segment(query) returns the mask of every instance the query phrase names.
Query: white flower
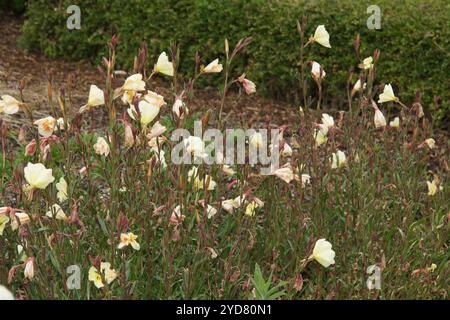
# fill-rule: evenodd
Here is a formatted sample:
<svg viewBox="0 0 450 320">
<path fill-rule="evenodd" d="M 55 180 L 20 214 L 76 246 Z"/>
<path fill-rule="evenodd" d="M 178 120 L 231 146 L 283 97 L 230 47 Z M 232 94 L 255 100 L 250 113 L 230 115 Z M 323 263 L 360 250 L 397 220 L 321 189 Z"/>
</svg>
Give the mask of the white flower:
<svg viewBox="0 0 450 320">
<path fill-rule="evenodd" d="M 314 36 L 310 39 L 315 42 L 316 42 L 325 47 L 330 48 L 331 48 L 331 46 L 329 42 L 329 34 L 326 30 L 324 25 L 320 25 L 316 28 Z"/>
<path fill-rule="evenodd" d="M 103 137 L 99 137 L 98 136 L 97 141 L 93 146 L 96 153 L 96 154 L 100 155 L 104 155 L 105 157 L 109 155 L 110 149 L 109 145 Z"/>
<path fill-rule="evenodd" d="M 55 185 L 58 192 L 57 193 L 57 197 L 60 202 L 63 202 L 67 200 L 67 194 L 68 196 L 67 189 L 67 183 L 64 178 L 65 177 L 61 177 L 58 183 Z"/>
<path fill-rule="evenodd" d="M 9 95 L 2 95 L 0 101 L 0 112 L 3 112 L 10 115 L 17 113 L 19 111 L 21 103 L 13 97 Z"/>
<path fill-rule="evenodd" d="M 210 63 L 203 69 L 203 73 L 220 73 L 223 69 L 223 68 L 222 64 L 219 64 L 219 60 L 218 58 L 216 59 Z"/>
<path fill-rule="evenodd" d="M 311 179 L 310 175 L 306 174 L 303 174 L 301 175 L 302 187 L 304 187 L 309 184 L 310 184 L 310 179 Z"/>
<path fill-rule="evenodd" d="M 133 92 L 140 91 L 144 91 L 145 89 L 145 82 L 141 79 L 143 78 L 142 74 L 140 74 L 139 73 L 131 76 L 126 79 L 124 84 L 123 86 L 123 90 L 128 91 L 135 91 Z"/>
<path fill-rule="evenodd" d="M 40 189 L 44 189 L 51 183 L 55 180 L 52 174 L 52 169 L 47 169 L 43 164 L 39 163 L 34 164 L 29 162 L 24 169 L 24 176 L 27 182 L 30 186 L 32 188 Z"/>
<path fill-rule="evenodd" d="M 124 91 L 124 92 L 121 99 L 122 103 L 126 105 L 129 104 L 131 104 L 133 101 L 133 99 L 136 94 L 136 92 L 134 91 Z M 142 95 L 138 94 L 138 97 Z"/>
<path fill-rule="evenodd" d="M 228 165 L 224 164 L 221 168 L 222 172 L 226 175 L 229 176 L 233 176 L 236 172 Z"/>
<path fill-rule="evenodd" d="M 152 91 L 148 91 L 147 94 L 144 95 L 143 99 L 149 103 L 160 108 L 167 104 L 166 103 L 163 96 L 158 94 L 157 93 Z"/>
<path fill-rule="evenodd" d="M 352 95 L 354 95 L 354 94 L 362 89 L 365 89 L 366 88 L 366 84 L 365 82 L 363 86 L 361 86 L 361 81 L 359 78 L 353 87 L 352 91 Z"/>
<path fill-rule="evenodd" d="M 285 182 L 289 184 L 292 180 L 299 180 L 299 176 L 296 174 L 294 172 L 292 168 L 290 163 L 287 163 L 287 164 L 280 168 L 273 171 L 270 175 L 274 175 L 276 176 Z"/>
<path fill-rule="evenodd" d="M 217 209 L 213 207 L 208 204 L 206 209 L 207 213 L 207 218 L 210 219 L 215 215 L 217 214 Z"/>
<path fill-rule="evenodd" d="M 50 116 L 49 117 L 43 118 L 35 121 L 34 124 L 38 126 L 38 131 L 41 136 L 45 137 L 49 137 L 53 134 L 55 127 L 56 123 L 56 119 Z"/>
<path fill-rule="evenodd" d="M 173 76 L 174 74 L 174 70 L 173 63 L 169 61 L 167 54 L 164 52 L 162 52 L 159 57 L 155 66 L 154 67 L 154 72 L 161 73 L 169 76 Z"/>
<path fill-rule="evenodd" d="M 386 120 L 382 112 L 378 109 L 376 109 L 375 112 L 374 119 L 374 123 L 376 128 L 385 127 L 386 125 Z"/>
<path fill-rule="evenodd" d="M 221 204 L 223 209 L 229 213 L 233 213 L 234 209 L 236 209 L 240 207 L 243 203 L 245 199 L 245 196 L 239 196 L 234 199 L 223 200 Z"/>
<path fill-rule="evenodd" d="M 1 285 L 0 286 L 0 301 L 13 300 L 14 300 L 14 297 L 12 293 L 5 287 Z"/>
<path fill-rule="evenodd" d="M 255 132 L 250 136 L 249 140 L 249 144 L 253 146 L 256 149 L 261 149 L 263 146 L 264 141 L 263 140 L 262 134 L 259 132 Z"/>
<path fill-rule="evenodd" d="M 319 263 L 326 268 L 333 264 L 335 264 L 335 253 L 332 249 L 332 244 L 324 239 L 320 239 L 316 241 L 313 251 L 312 255 L 309 258 L 309 260 L 315 259 Z"/>
<path fill-rule="evenodd" d="M 345 165 L 347 161 L 345 153 L 342 151 L 338 150 L 337 152 L 332 154 L 332 169 L 335 169 L 341 167 Z"/>
<path fill-rule="evenodd" d="M 325 113 L 323 113 L 322 116 L 322 124 L 326 126 L 329 129 L 333 127 L 334 127 L 334 121 L 333 117 Z"/>
<path fill-rule="evenodd" d="M 390 121 L 389 126 L 395 128 L 399 128 L 400 124 L 400 120 L 399 117 L 395 117 L 393 121 Z"/>
<path fill-rule="evenodd" d="M 213 180 L 211 176 L 207 175 L 205 175 L 204 179 L 200 179 L 198 173 L 198 168 L 194 166 L 188 171 L 188 173 L 189 181 L 193 183 L 194 190 L 199 190 L 203 189 L 205 184 L 206 184 L 206 188 L 209 192 L 210 191 L 214 190 L 216 186 L 216 182 Z"/>
<path fill-rule="evenodd" d="M 312 62 L 311 73 L 312 77 L 317 81 L 321 80 L 322 79 L 326 76 L 326 72 L 322 69 L 322 73 L 321 70 L 321 65 L 318 63 L 314 61 Z"/>
<path fill-rule="evenodd" d="M 391 101 L 398 102 L 399 100 L 395 95 L 392 88 L 391 84 L 387 84 L 384 88 L 383 93 L 379 95 L 379 99 L 378 103 L 390 102 Z"/>
<path fill-rule="evenodd" d="M 60 220 L 64 221 L 67 220 L 67 217 L 62 208 L 57 204 L 53 204 L 50 209 L 50 210 L 46 212 L 46 216 L 50 218 L 56 218 L 56 220 Z"/>
<path fill-rule="evenodd" d="M 29 258 L 26 263 L 25 265 L 24 272 L 24 277 L 30 280 L 32 280 L 34 277 L 34 258 Z"/>
<path fill-rule="evenodd" d="M 141 124 L 145 126 L 152 122 L 157 116 L 159 114 L 160 110 L 160 106 L 154 103 L 150 103 L 146 100 L 144 99 L 139 102 L 140 120 Z M 133 104 L 127 109 L 127 111 L 129 115 L 132 119 L 136 120 L 135 116 L 136 110 Z"/>
<path fill-rule="evenodd" d="M 137 237 L 136 235 L 131 232 L 127 233 L 122 233 L 120 236 L 120 242 L 118 246 L 118 249 L 121 249 L 127 246 L 131 245 L 131 246 L 134 250 L 139 251 L 140 249 L 140 244 L 136 241 Z"/>
<path fill-rule="evenodd" d="M 286 157 L 291 157 L 293 152 L 292 147 L 291 149 L 290 145 L 285 142 L 283 148 L 282 153 L 281 151 L 281 156 Z"/>
<path fill-rule="evenodd" d="M 195 136 L 189 136 L 188 138 L 184 139 L 184 143 L 187 151 L 192 154 L 195 156 L 193 157 L 203 158 L 207 157 L 207 153 L 205 151 L 205 144 L 203 140 L 199 137 Z"/>
<path fill-rule="evenodd" d="M 104 96 L 104 92 L 95 85 L 91 85 L 90 88 L 88 100 L 87 104 L 81 107 L 79 111 L 79 112 L 83 112 L 91 107 L 94 107 L 99 106 L 105 104 Z"/>
<path fill-rule="evenodd" d="M 360 65 L 360 67 L 367 70 L 368 69 L 374 68 L 373 67 L 373 59 L 371 56 L 366 58 L 363 61 L 362 65 Z"/>
<path fill-rule="evenodd" d="M 435 140 L 433 138 L 429 138 L 424 141 L 424 142 L 430 149 L 434 149 L 435 147 Z"/>
</svg>

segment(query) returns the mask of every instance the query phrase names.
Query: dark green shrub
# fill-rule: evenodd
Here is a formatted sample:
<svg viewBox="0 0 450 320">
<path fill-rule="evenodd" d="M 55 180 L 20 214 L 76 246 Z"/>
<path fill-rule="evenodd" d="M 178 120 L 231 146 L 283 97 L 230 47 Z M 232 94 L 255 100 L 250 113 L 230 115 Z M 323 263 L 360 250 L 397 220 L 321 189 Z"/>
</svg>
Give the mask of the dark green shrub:
<svg viewBox="0 0 450 320">
<path fill-rule="evenodd" d="M 67 7 L 74 1 L 68 0 L 35 0 L 28 5 L 26 22 L 23 28 L 22 44 L 28 49 L 43 51 L 48 55 L 76 59 L 89 59 L 97 63 L 106 50 L 105 44 L 113 33 L 118 33 L 121 39 L 120 46 L 119 63 L 124 67 L 129 67 L 142 40 L 148 41 L 150 52 L 153 58 L 175 41 L 180 45 L 182 56 L 181 70 L 185 72 L 191 71 L 195 52 L 201 52 L 205 62 L 218 56 L 223 58 L 223 42 L 226 37 L 233 43 L 245 36 L 253 36 L 254 41 L 235 64 L 241 71 L 246 66 L 249 77 L 257 82 L 259 92 L 282 98 L 294 99 L 297 95 L 299 79 L 298 73 L 299 39 L 296 29 L 296 19 L 308 14 L 308 37 L 318 24 L 325 24 L 331 36 L 332 50 L 315 45 L 308 48 L 306 58 L 318 60 L 324 67 L 328 75 L 325 89 L 335 102 L 344 101 L 346 95 L 344 90 L 349 68 L 357 66 L 352 45 L 357 32 L 362 36 L 361 50 L 363 57 L 370 56 L 377 47 L 381 50 L 378 78 L 379 83 L 391 82 L 403 101 L 411 102 L 417 89 L 423 92 L 424 107 L 433 113 L 435 119 L 444 119 L 450 111 L 448 87 L 450 20 L 450 3 L 444 0 L 417 1 L 376 0 L 382 11 L 381 30 L 368 30 L 366 23 L 369 16 L 365 11 L 373 1 L 282 0 L 278 1 L 264 0 L 154 0 L 150 1 L 140 0 L 121 1 L 91 0 L 77 1 L 81 9 L 82 30 L 70 30 L 66 29 Z M 433 110 L 433 98 L 437 94 L 444 101 L 440 110 Z"/>
</svg>

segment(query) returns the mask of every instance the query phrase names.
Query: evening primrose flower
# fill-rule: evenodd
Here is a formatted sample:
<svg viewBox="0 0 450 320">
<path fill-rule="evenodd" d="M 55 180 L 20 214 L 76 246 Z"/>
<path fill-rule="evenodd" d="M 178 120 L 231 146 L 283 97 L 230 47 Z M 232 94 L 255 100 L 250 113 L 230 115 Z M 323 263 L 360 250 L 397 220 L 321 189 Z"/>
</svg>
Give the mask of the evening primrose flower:
<svg viewBox="0 0 450 320">
<path fill-rule="evenodd" d="M 65 181 L 64 177 L 61 177 L 58 183 L 55 185 L 58 192 L 57 193 L 57 197 L 60 202 L 63 202 L 67 200 L 67 194 L 68 196 L 67 189 L 68 186 L 66 180 Z"/>
<path fill-rule="evenodd" d="M 256 87 L 255 83 L 250 80 L 245 78 L 245 73 L 238 78 L 238 80 L 242 85 L 247 95 L 250 95 L 255 93 L 256 91 Z"/>
<path fill-rule="evenodd" d="M 34 124 L 38 126 L 38 131 L 41 136 L 45 137 L 49 137 L 53 134 L 55 127 L 56 123 L 56 119 L 51 116 L 50 116 L 35 121 Z"/>
<path fill-rule="evenodd" d="M 205 67 L 204 67 L 202 72 L 205 73 L 220 73 L 223 69 L 223 68 L 222 64 L 219 63 L 219 59 L 218 58 L 216 59 L 210 63 Z"/>
<path fill-rule="evenodd" d="M 314 134 L 315 143 L 316 147 L 317 147 L 327 142 L 328 139 L 326 133 L 325 133 L 320 129 L 316 129 L 315 128 L 313 136 Z"/>
<path fill-rule="evenodd" d="M 386 125 L 386 120 L 382 112 L 377 108 L 375 111 L 374 118 L 374 123 L 376 128 L 385 127 Z"/>
<path fill-rule="evenodd" d="M 79 111 L 80 112 L 84 112 L 85 110 L 89 110 L 90 108 L 100 106 L 105 104 L 104 93 L 102 90 L 95 85 L 91 85 L 90 88 L 87 104 L 81 107 Z"/>
<path fill-rule="evenodd" d="M 180 205 L 176 206 L 172 212 L 171 216 L 169 219 L 169 223 L 173 225 L 175 225 L 179 224 L 184 221 L 185 217 L 186 216 L 181 213 L 181 206 Z"/>
<path fill-rule="evenodd" d="M 159 113 L 161 108 L 154 104 L 152 104 L 146 101 L 147 100 L 141 100 L 138 105 L 140 113 L 140 121 L 143 126 L 146 126 L 154 120 Z M 127 110 L 128 115 L 133 119 L 136 120 L 135 115 L 137 113 L 135 108 L 133 104 Z"/>
<path fill-rule="evenodd" d="M 434 149 L 435 147 L 435 140 L 433 138 L 429 138 L 424 141 L 424 142 L 430 149 Z"/>
<path fill-rule="evenodd" d="M 161 73 L 169 76 L 173 76 L 174 74 L 174 70 L 173 63 L 169 61 L 167 54 L 164 52 L 162 52 L 159 57 L 156 64 L 155 63 L 154 70 L 152 70 L 156 73 Z"/>
<path fill-rule="evenodd" d="M 110 263 L 106 262 L 102 262 L 100 266 L 100 271 L 96 268 L 93 266 L 89 269 L 89 273 L 88 277 L 89 281 L 92 281 L 97 288 L 101 288 L 104 287 L 103 279 L 102 274 L 104 275 L 104 278 L 108 284 L 112 283 L 117 277 L 117 272 L 113 269 L 111 269 L 111 267 Z"/>
<path fill-rule="evenodd" d="M 6 301 L 9 300 L 14 300 L 14 296 L 13 295 L 7 288 L 1 285 L 0 286 L 0 300 Z"/>
<path fill-rule="evenodd" d="M 270 175 L 274 175 L 276 176 L 285 182 L 289 184 L 292 180 L 299 180 L 299 176 L 296 174 L 294 172 L 290 163 L 288 163 L 282 167 L 278 169 L 273 171 Z"/>
<path fill-rule="evenodd" d="M 188 108 L 185 106 L 181 98 L 176 98 L 172 108 L 172 112 L 176 115 L 177 118 L 183 118 L 185 114 L 188 114 L 189 112 Z"/>
<path fill-rule="evenodd" d="M 332 169 L 335 169 L 344 166 L 347 162 L 346 156 L 344 152 L 340 150 L 336 151 L 338 152 L 332 154 Z"/>
<path fill-rule="evenodd" d="M 18 229 L 19 227 L 19 226 L 30 223 L 30 218 L 28 214 L 22 211 L 17 211 L 19 212 L 15 212 L 14 217 L 10 217 L 12 218 L 11 225 L 11 229 L 14 231 Z"/>
<path fill-rule="evenodd" d="M 253 217 L 256 213 L 256 209 L 259 207 L 256 201 L 251 201 L 246 207 L 245 215 L 251 217 Z"/>
<path fill-rule="evenodd" d="M 320 64 L 314 61 L 313 60 L 311 67 L 311 74 L 313 78 L 317 81 L 319 81 L 323 79 L 326 75 L 326 73 L 323 69 Z"/>
<path fill-rule="evenodd" d="M 134 91 L 132 92 L 140 91 L 144 91 L 145 89 L 145 82 L 141 79 L 143 79 L 143 75 L 138 73 L 128 77 L 125 81 L 124 85 L 122 87 L 124 91 Z"/>
<path fill-rule="evenodd" d="M 229 176 L 233 176 L 236 172 L 228 165 L 224 164 L 221 168 L 221 170 L 225 175 Z"/>
<path fill-rule="evenodd" d="M 264 143 L 262 135 L 260 132 L 255 132 L 250 136 L 249 140 L 249 144 L 255 148 L 255 149 L 259 149 L 263 147 L 263 143 Z"/>
<path fill-rule="evenodd" d="M 399 128 L 400 124 L 400 120 L 399 117 L 395 117 L 394 120 L 390 121 L 389 126 L 395 128 Z"/>
<path fill-rule="evenodd" d="M 362 86 L 361 84 L 361 80 L 359 78 L 353 87 L 351 94 L 353 96 L 354 94 L 362 89 L 365 89 L 366 88 L 366 84 L 365 82 Z"/>
<path fill-rule="evenodd" d="M 109 145 L 103 137 L 99 137 L 98 136 L 97 141 L 93 146 L 96 153 L 96 154 L 100 155 L 104 155 L 106 157 L 109 155 L 110 149 Z"/>
<path fill-rule="evenodd" d="M 308 260 L 313 260 L 313 259 L 320 263 L 320 264 L 326 268 L 333 264 L 335 264 L 335 253 L 332 249 L 332 244 L 324 239 L 320 239 L 316 241 L 313 251 L 312 255 L 310 256 Z"/>
<path fill-rule="evenodd" d="M 217 214 L 217 209 L 208 204 L 206 210 L 207 214 L 207 218 L 210 219 L 215 215 Z"/>
<path fill-rule="evenodd" d="M 25 179 L 31 188 L 36 189 L 44 189 L 51 183 L 55 180 L 52 174 L 52 169 L 47 169 L 43 164 L 39 163 L 34 164 L 29 162 L 24 169 L 24 175 Z"/>
<path fill-rule="evenodd" d="M 322 116 L 322 124 L 326 126 L 329 129 L 333 127 L 334 127 L 334 121 L 333 117 L 327 114 L 328 113 L 323 113 Z"/>
<path fill-rule="evenodd" d="M 204 179 L 200 179 L 198 173 L 198 168 L 194 166 L 188 171 L 188 173 L 189 181 L 193 183 L 193 186 L 195 190 L 199 190 L 204 188 L 204 184 L 206 183 L 206 188 L 209 192 L 210 191 L 214 190 L 216 186 L 216 182 L 213 180 L 211 176 L 207 175 L 205 175 Z"/>
<path fill-rule="evenodd" d="M 17 100 L 13 97 L 9 95 L 2 95 L 0 101 L 0 112 L 4 112 L 6 114 L 10 115 L 14 114 L 18 112 L 20 108 L 21 102 Z"/>
<path fill-rule="evenodd" d="M 370 55 L 370 57 L 368 57 L 364 59 L 362 65 L 361 63 L 360 68 L 367 70 L 368 69 L 372 69 L 373 67 L 373 59 Z"/>
<path fill-rule="evenodd" d="M 32 280 L 33 279 L 35 274 L 34 269 L 34 258 L 28 258 L 27 262 L 25 264 L 24 273 L 24 277 L 30 280 Z"/>
<path fill-rule="evenodd" d="M 57 204 L 53 204 L 50 209 L 50 210 L 46 212 L 46 216 L 50 218 L 54 218 L 57 220 L 59 220 L 63 221 L 67 220 L 67 217 L 62 208 Z"/>
<path fill-rule="evenodd" d="M 230 199 L 222 201 L 221 205 L 223 209 L 229 213 L 233 213 L 234 211 L 234 209 L 238 209 L 243 203 L 245 199 L 245 196 L 239 196 L 233 199 Z"/>
<path fill-rule="evenodd" d="M 431 182 L 427 181 L 428 190 L 428 194 L 429 196 L 433 196 L 438 192 L 444 189 L 442 187 L 437 179 L 433 179 Z"/>
<path fill-rule="evenodd" d="M 6 214 L 1 214 L 0 217 L 0 236 L 2 236 L 5 228 L 8 223 L 9 223 L 10 219 Z"/>
<path fill-rule="evenodd" d="M 121 249 L 127 246 L 131 245 L 131 247 L 135 250 L 140 250 L 140 244 L 136 241 L 137 237 L 136 235 L 135 235 L 131 232 L 127 233 L 122 233 L 120 237 L 120 242 L 118 246 L 118 249 Z"/>
<path fill-rule="evenodd" d="M 329 34 L 326 30 L 324 25 L 320 25 L 316 28 L 314 36 L 310 38 L 310 41 L 316 42 L 325 47 L 330 48 L 331 48 L 331 46 L 329 42 Z"/>
<path fill-rule="evenodd" d="M 383 93 L 379 95 L 379 99 L 378 103 L 391 102 L 389 101 L 397 102 L 399 101 L 398 97 L 396 97 L 393 91 L 391 84 L 386 84 L 384 87 Z"/>
<path fill-rule="evenodd" d="M 187 151 L 195 157 L 202 158 L 204 158 L 208 155 L 205 151 L 205 143 L 200 137 L 194 136 L 189 136 L 188 138 L 184 139 L 184 143 Z"/>
</svg>

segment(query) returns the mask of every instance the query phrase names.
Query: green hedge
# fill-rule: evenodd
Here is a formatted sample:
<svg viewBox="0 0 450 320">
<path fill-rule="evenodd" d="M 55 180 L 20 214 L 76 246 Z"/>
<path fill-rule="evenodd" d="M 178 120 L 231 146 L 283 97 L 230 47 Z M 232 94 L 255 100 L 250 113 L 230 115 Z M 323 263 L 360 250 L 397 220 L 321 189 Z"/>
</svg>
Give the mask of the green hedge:
<svg viewBox="0 0 450 320">
<path fill-rule="evenodd" d="M 245 36 L 253 36 L 254 41 L 236 64 L 236 68 L 248 67 L 247 72 L 250 78 L 257 82 L 259 91 L 275 97 L 294 99 L 298 90 L 298 74 L 299 38 L 296 32 L 296 19 L 308 14 L 308 37 L 318 24 L 325 24 L 330 34 L 332 50 L 315 45 L 307 49 L 307 58 L 318 60 L 327 71 L 326 91 L 336 101 L 345 96 L 344 90 L 349 68 L 357 66 L 352 46 L 356 34 L 360 33 L 362 40 L 361 52 L 364 57 L 371 55 L 376 48 L 382 50 L 378 78 L 379 83 L 391 82 L 403 101 L 411 102 L 417 89 L 423 92 L 424 107 L 441 121 L 448 116 L 450 109 L 448 79 L 450 44 L 450 3 L 446 0 L 375 0 L 363 1 L 345 0 L 339 1 L 317 0 L 244 0 L 131 0 L 125 1 L 103 0 L 82 0 L 76 1 L 81 8 L 81 30 L 66 30 L 67 8 L 74 0 L 34 0 L 29 3 L 21 42 L 27 49 L 43 51 L 48 55 L 77 59 L 90 59 L 97 63 L 106 50 L 105 44 L 113 32 L 120 35 L 119 63 L 128 68 L 142 40 L 147 40 L 153 59 L 174 40 L 180 45 L 182 54 L 182 70 L 191 71 L 195 52 L 199 50 L 205 61 L 219 56 L 223 57 L 223 41 L 226 36 L 233 43 Z M 382 12 L 381 30 L 368 30 L 365 23 L 369 16 L 366 12 L 367 7 L 373 4 L 379 5 Z M 441 110 L 432 110 L 434 95 L 442 97 L 443 104 Z"/>
</svg>

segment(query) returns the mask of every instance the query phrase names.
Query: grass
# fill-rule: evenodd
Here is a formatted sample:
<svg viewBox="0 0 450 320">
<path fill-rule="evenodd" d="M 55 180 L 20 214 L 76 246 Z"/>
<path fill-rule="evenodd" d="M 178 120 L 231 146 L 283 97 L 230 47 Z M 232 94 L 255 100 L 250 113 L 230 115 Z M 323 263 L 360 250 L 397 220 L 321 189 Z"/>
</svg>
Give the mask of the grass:
<svg viewBox="0 0 450 320">
<path fill-rule="evenodd" d="M 290 162 L 294 170 L 311 176 L 309 185 L 296 180 L 287 183 L 275 176 L 260 176 L 258 166 L 236 165 L 232 176 L 224 174 L 220 165 L 198 165 L 199 175 L 207 174 L 218 184 L 214 190 L 197 189 L 187 174 L 192 165 L 173 165 L 170 152 L 176 143 L 169 139 L 158 147 L 165 151 L 167 167 L 155 160 L 155 150 L 149 147 L 146 135 L 155 119 L 148 128 L 124 115 L 125 109 L 107 77 L 104 86 L 105 106 L 99 107 L 109 114 L 109 122 L 104 129 L 93 132 L 84 128 L 82 118 L 89 118 L 90 113 L 67 116 L 65 95 L 49 98 L 54 118 L 64 118 L 64 130 L 56 128 L 48 155 L 38 148 L 33 155 L 25 155 L 25 146 L 34 137 L 42 141 L 33 123 L 32 104 L 22 101 L 21 110 L 31 118 L 25 122 L 26 139 L 17 139 L 17 132 L 7 130 L 7 120 L 3 120 L 0 187 L 2 215 L 11 217 L 0 239 L 0 283 L 7 285 L 20 299 L 243 299 L 266 298 L 299 299 L 448 299 L 449 233 L 448 139 L 444 138 L 432 150 L 423 142 L 434 135 L 428 120 L 417 116 L 414 108 L 391 103 L 380 105 L 388 120 L 399 115 L 400 127 L 375 128 L 371 101 L 380 90 L 374 83 L 374 72 L 360 75 L 369 78 L 368 89 L 349 99 L 350 110 L 343 112 L 327 111 L 334 116 L 335 125 L 327 132 L 328 142 L 316 147 L 313 133 L 321 118 L 322 110 L 295 110 L 285 135 L 293 150 L 292 155 L 281 159 L 281 165 Z M 193 119 L 200 118 L 209 127 L 224 127 L 217 112 L 190 114 L 181 119 L 172 114 L 169 107 L 162 107 L 159 117 L 168 130 L 161 135 L 169 138 L 175 128 L 192 128 Z M 41 163 L 51 169 L 56 180 L 44 189 L 24 192 L 24 168 L 28 162 Z M 323 238 L 330 242 L 336 254 L 334 263 L 327 268 L 309 258 L 317 240 Z M 93 266 L 100 271 L 100 261 L 109 262 L 118 275 L 110 284 L 101 273 L 102 288 L 97 288 L 87 275 Z M 173 84 L 174 95 L 186 90 L 184 101 L 188 107 L 194 85 L 175 73 Z M 376 264 L 381 270 L 381 290 L 368 290 L 366 268 Z M 73 265 L 80 266 L 80 289 L 70 290 L 66 285 L 72 274 L 67 268 Z M 247 202 L 229 213 L 221 208 L 222 201 L 246 195 Z M 118 249 L 122 234 L 128 232 L 137 235 L 140 251 L 128 246 Z M 332 170 L 330 158 L 337 149 L 346 152 L 347 164 Z M 56 203 L 61 206 L 69 219 L 59 220 L 45 216 L 49 207 Z M 93 146 L 99 137 L 110 137 L 108 156 L 97 154 Z M 236 83 L 225 69 L 220 111 L 226 103 L 226 92 Z M 115 42 L 109 43 L 110 55 L 104 66 L 105 74 L 111 76 L 114 70 Z M 13 230 L 14 209 L 22 209 L 31 219 Z M 67 183 L 67 201 L 58 200 L 56 184 L 63 175 Z M 135 73 L 150 74 L 144 50 L 137 60 Z M 427 183 L 437 176 L 443 189 L 432 196 L 428 195 Z M 265 202 L 252 217 L 246 214 L 247 205 L 256 198 Z M 125 145 L 125 126 L 130 126 L 133 133 L 134 146 Z M 173 211 L 178 205 L 186 218 L 173 220 Z M 218 213 L 209 219 L 206 203 L 216 208 Z M 34 275 L 24 273 L 26 264 L 33 266 Z M 198 64 L 196 77 L 206 76 Z M 176 71 L 177 53 L 171 56 Z M 233 62 L 226 52 L 227 65 Z M 174 99 L 165 97 L 171 106 Z M 17 245 L 24 247 L 18 254 Z"/>
</svg>

